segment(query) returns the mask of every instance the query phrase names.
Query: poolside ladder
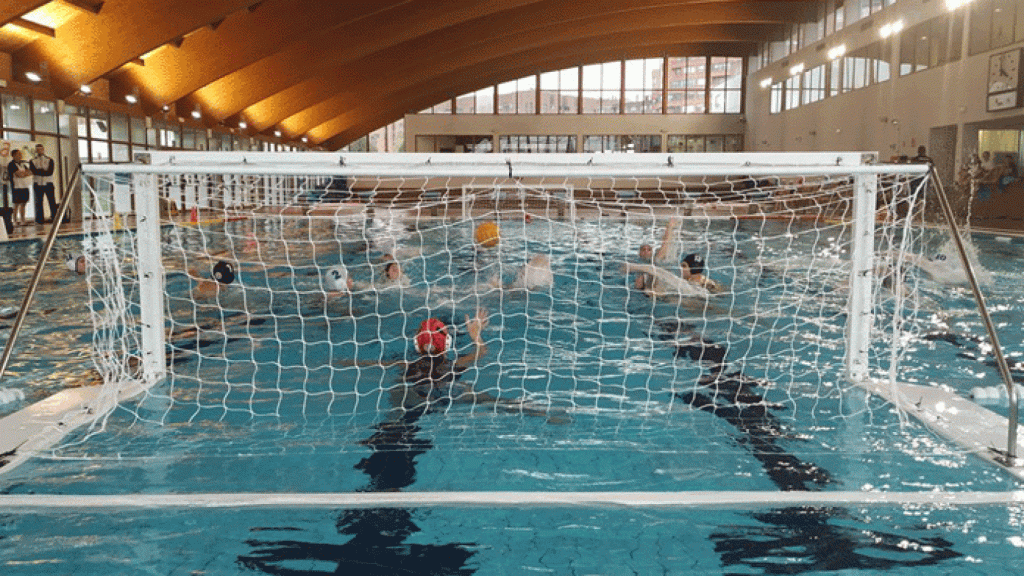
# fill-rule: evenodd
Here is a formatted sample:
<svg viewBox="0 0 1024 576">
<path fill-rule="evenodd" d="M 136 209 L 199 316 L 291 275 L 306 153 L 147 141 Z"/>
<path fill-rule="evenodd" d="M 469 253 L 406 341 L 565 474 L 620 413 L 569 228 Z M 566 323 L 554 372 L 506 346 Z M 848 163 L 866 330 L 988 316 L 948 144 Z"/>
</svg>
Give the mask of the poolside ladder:
<svg viewBox="0 0 1024 576">
<path fill-rule="evenodd" d="M 70 199 L 75 195 L 71 192 L 79 185 L 81 173 L 79 164 L 74 170 L 66 187 L 56 214 L 52 215 L 52 225 L 40 255 L 32 278 L 27 289 L 20 309 L 13 325 L 0 360 L 0 383 L 2 381 L 10 360 L 13 348 L 38 286 L 42 273 L 51 250 L 70 203 Z"/>
<path fill-rule="evenodd" d="M 950 227 L 954 241 L 958 251 L 990 340 L 1000 373 L 1006 386 L 1009 403 L 1008 432 L 1007 449 L 1005 455 L 1011 464 L 1016 457 L 1016 453 L 1018 418 L 1018 403 L 1017 394 L 1009 368 L 1002 351 L 1002 347 L 986 306 L 984 297 L 980 289 L 971 263 L 968 257 L 948 199 L 933 164 L 929 171 L 930 179 L 936 183 L 936 192 L 944 215 Z"/>
</svg>

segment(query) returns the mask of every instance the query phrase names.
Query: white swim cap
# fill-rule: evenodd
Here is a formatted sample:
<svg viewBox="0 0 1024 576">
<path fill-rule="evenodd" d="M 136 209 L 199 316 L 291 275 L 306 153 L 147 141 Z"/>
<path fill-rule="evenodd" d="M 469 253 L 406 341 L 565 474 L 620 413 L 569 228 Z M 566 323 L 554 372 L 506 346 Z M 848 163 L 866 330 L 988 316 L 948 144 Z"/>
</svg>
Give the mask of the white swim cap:
<svg viewBox="0 0 1024 576">
<path fill-rule="evenodd" d="M 78 263 L 80 259 L 84 259 L 84 255 L 80 254 L 72 253 L 68 253 L 65 261 L 65 265 L 70 271 L 77 272 Z"/>
<path fill-rule="evenodd" d="M 348 291 L 348 272 L 346 267 L 342 264 L 326 269 L 324 276 L 324 283 L 328 290 L 334 292 L 343 292 Z"/>
</svg>

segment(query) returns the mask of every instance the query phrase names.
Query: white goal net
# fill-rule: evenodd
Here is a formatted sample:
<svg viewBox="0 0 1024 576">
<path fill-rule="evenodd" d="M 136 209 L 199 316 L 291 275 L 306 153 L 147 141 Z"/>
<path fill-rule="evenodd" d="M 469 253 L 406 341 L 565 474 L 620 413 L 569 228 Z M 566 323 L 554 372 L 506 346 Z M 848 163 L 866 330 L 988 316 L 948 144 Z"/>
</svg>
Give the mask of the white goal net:
<svg viewBox="0 0 1024 576">
<path fill-rule="evenodd" d="M 899 379 L 918 310 L 915 266 L 929 248 L 922 224 L 924 167 L 878 164 L 866 154 L 496 155 L 189 153 L 153 153 L 146 164 L 84 167 L 100 231 L 89 237 L 88 270 L 96 329 L 96 357 L 108 395 L 119 401 L 81 440 L 107 446 L 119 455 L 165 453 L 202 440 L 205 453 L 301 451 L 350 450 L 403 426 L 428 427 L 430 439 L 458 451 L 657 450 L 683 429 L 697 441 L 739 430 L 758 439 L 756 429 L 799 435 L 846 420 L 871 418 L 874 410 L 852 383 L 872 378 Z M 128 194 L 135 213 L 118 215 L 108 198 Z M 694 414 L 720 424 L 701 430 Z M 817 483 L 812 465 L 801 482 Z"/>
</svg>

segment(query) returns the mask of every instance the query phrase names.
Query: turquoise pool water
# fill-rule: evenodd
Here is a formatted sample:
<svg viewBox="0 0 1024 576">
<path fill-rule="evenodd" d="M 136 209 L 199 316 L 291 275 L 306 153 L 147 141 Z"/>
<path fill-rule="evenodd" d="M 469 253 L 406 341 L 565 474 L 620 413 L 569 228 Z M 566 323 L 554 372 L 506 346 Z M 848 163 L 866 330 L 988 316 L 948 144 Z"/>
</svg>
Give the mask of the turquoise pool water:
<svg viewBox="0 0 1024 576">
<path fill-rule="evenodd" d="M 645 224 L 615 221 L 580 223 L 574 230 L 541 222 L 504 227 L 500 253 L 477 255 L 467 226 L 409 228 L 375 221 L 341 226 L 316 237 L 362 239 L 292 251 L 273 240 L 275 232 L 235 223 L 205 231 L 167 231 L 171 270 L 183 270 L 192 251 L 226 249 L 239 259 L 239 280 L 208 309 L 190 304 L 194 282 L 178 271 L 169 275 L 170 311 L 176 330 L 199 324 L 205 331 L 171 340 L 172 376 L 144 400 L 116 411 L 99 434 L 78 433 L 51 458 L 36 459 L 0 479 L 5 494 L 74 494 L 219 492 L 751 490 L 1007 491 L 1019 484 L 853 388 L 841 387 L 843 295 L 836 285 L 844 270 L 812 265 L 841 257 L 842 232 L 809 250 L 807 230 L 744 222 L 735 230 L 686 230 L 685 242 L 707 248 L 714 277 L 734 287 L 730 294 L 699 303 L 654 303 L 630 287 L 620 264 L 655 233 Z M 137 511 L 0 514 L 0 564 L 5 574 L 246 574 L 401 573 L 448 574 L 816 573 L 1017 574 L 1024 533 L 1021 507 L 889 507 L 637 511 L 593 508 Z M 418 320 L 431 314 L 455 322 L 479 305 L 495 315 L 484 335 L 491 341 L 485 362 L 462 377 L 510 404 L 459 404 L 389 416 L 396 370 L 350 364 L 355 359 L 406 360 Z M 974 387 L 999 383 L 968 290 L 924 273 L 916 275 L 922 297 L 901 372 L 905 380 L 946 383 L 967 396 Z M 52 372 L 88 380 L 85 286 L 55 262 L 38 306 L 68 318 L 60 327 L 29 321 L 16 379 L 3 385 L 25 390 L 26 399 L 2 408 L 9 410 L 63 386 Z M 987 297 L 1012 363 L 1022 354 L 1024 303 L 1018 273 L 1024 242 L 976 234 L 974 242 L 986 274 Z M 351 303 L 318 300 L 319 270 L 336 262 L 340 252 L 357 281 L 371 278 L 381 236 L 425 249 L 404 261 L 413 285 L 405 291 L 355 295 Z M 505 279 L 536 250 L 551 255 L 556 284 L 549 292 L 521 294 L 469 290 L 499 270 Z M 30 242 L 4 245 L 8 282 L 27 277 Z M 243 240 L 256 236 L 267 267 L 247 267 Z M 754 285 L 775 312 L 752 315 Z M 926 253 L 943 250 L 942 235 L 926 233 Z M 67 287 L 82 288 L 82 302 L 68 307 Z M 32 354 L 38 349 L 72 350 L 73 361 L 58 353 Z"/>
</svg>

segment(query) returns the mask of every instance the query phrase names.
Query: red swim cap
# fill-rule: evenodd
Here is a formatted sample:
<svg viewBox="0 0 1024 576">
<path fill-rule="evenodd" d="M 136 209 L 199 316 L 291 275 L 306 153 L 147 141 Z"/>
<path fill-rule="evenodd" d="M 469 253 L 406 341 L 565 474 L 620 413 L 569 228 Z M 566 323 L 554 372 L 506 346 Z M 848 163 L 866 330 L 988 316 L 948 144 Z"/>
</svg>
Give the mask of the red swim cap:
<svg viewBox="0 0 1024 576">
<path fill-rule="evenodd" d="M 440 355 L 445 353 L 448 343 L 448 330 L 446 325 L 438 319 L 434 318 L 430 318 L 422 322 L 415 338 L 415 344 L 417 352 L 435 355 Z"/>
</svg>

